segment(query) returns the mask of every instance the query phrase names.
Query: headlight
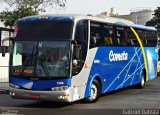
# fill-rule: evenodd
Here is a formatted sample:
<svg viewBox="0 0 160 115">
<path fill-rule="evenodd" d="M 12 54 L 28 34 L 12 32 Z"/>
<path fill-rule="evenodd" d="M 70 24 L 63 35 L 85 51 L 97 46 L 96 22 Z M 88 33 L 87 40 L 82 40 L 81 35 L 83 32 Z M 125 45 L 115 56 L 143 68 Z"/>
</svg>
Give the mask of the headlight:
<svg viewBox="0 0 160 115">
<path fill-rule="evenodd" d="M 13 84 L 10 83 L 9 85 L 12 89 L 13 88 L 19 89 L 20 87 L 20 86 Z"/>
<path fill-rule="evenodd" d="M 51 90 L 54 91 L 59 91 L 66 90 L 70 87 L 66 86 L 62 86 L 58 87 L 52 87 Z"/>
</svg>

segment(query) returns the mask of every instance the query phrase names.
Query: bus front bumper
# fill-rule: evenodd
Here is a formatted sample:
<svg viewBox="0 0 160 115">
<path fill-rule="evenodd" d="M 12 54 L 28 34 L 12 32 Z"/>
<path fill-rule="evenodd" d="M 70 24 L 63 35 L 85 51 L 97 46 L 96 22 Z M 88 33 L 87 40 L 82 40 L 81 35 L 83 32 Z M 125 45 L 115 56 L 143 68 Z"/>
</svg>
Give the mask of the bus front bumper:
<svg viewBox="0 0 160 115">
<path fill-rule="evenodd" d="M 19 99 L 23 99 L 38 100 L 51 101 L 66 102 L 72 102 L 71 88 L 66 89 L 68 90 L 58 91 L 38 91 L 28 90 L 18 89 L 10 88 L 10 93 L 11 97 Z"/>
</svg>

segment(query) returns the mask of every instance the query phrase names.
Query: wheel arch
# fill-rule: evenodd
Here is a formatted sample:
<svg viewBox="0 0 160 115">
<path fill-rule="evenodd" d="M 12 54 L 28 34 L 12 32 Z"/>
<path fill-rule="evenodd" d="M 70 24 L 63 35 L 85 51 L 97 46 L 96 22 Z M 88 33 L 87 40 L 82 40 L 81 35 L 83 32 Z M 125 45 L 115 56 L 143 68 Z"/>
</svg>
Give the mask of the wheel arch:
<svg viewBox="0 0 160 115">
<path fill-rule="evenodd" d="M 97 80 L 99 82 L 101 89 L 100 88 L 102 94 L 102 81 L 99 75 L 97 74 L 93 76 L 88 79 L 88 81 L 85 92 L 85 97 L 84 95 L 85 98 L 90 96 L 90 89 L 92 84 L 94 80 Z"/>
<path fill-rule="evenodd" d="M 93 77 L 90 77 L 90 81 L 89 81 L 87 86 L 89 86 L 85 89 L 87 90 L 87 94 L 84 99 L 84 101 L 91 103 L 95 103 L 99 98 L 102 93 L 102 84 L 100 76 L 97 76 L 97 75 Z M 91 89 L 93 91 L 92 87 L 93 85 L 91 84 L 94 84 L 97 88 L 97 90 L 94 90 L 98 93 L 95 93 L 94 96 L 92 91 L 92 96 L 91 93 Z M 96 98 L 95 95 L 96 94 Z"/>
<path fill-rule="evenodd" d="M 94 79 L 98 81 L 101 87 L 101 94 L 102 92 L 102 82 L 99 76 L 96 76 Z"/>
<path fill-rule="evenodd" d="M 95 75 L 90 82 L 90 85 L 89 86 L 90 88 L 94 80 L 97 80 L 100 85 L 101 89 L 100 88 L 102 94 L 102 81 L 99 75 Z"/>
</svg>

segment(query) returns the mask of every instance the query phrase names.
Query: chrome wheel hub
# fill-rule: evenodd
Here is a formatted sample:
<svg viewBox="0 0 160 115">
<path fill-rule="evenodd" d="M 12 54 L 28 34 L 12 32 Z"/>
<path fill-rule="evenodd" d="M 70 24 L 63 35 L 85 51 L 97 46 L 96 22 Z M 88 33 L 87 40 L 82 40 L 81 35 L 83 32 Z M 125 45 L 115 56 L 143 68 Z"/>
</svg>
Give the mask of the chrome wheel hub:
<svg viewBox="0 0 160 115">
<path fill-rule="evenodd" d="M 143 87 L 145 82 L 144 78 L 145 77 L 142 77 L 141 84 Z"/>
<path fill-rule="evenodd" d="M 90 99 L 94 100 L 95 98 L 96 100 L 97 94 L 98 92 L 96 91 L 98 91 L 96 85 L 94 84 L 92 84 L 91 88 L 91 92 Z"/>
</svg>

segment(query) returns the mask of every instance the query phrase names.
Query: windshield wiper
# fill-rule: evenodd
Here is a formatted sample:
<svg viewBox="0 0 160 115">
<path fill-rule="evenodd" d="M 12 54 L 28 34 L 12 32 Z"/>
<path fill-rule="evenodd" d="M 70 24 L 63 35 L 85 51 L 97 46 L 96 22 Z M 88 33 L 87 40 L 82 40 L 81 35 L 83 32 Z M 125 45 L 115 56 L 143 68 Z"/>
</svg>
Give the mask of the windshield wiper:
<svg viewBox="0 0 160 115">
<path fill-rule="evenodd" d="M 37 48 L 36 53 L 35 65 L 35 69 L 37 68 L 37 61 L 41 67 L 46 75 L 47 76 L 51 79 L 51 76 L 48 70 L 46 68 L 44 63 L 43 65 L 43 61 L 40 60 L 40 56 L 38 59 L 38 55 L 39 51 Z M 34 73 L 34 76 L 35 74 L 36 70 Z"/>
</svg>

